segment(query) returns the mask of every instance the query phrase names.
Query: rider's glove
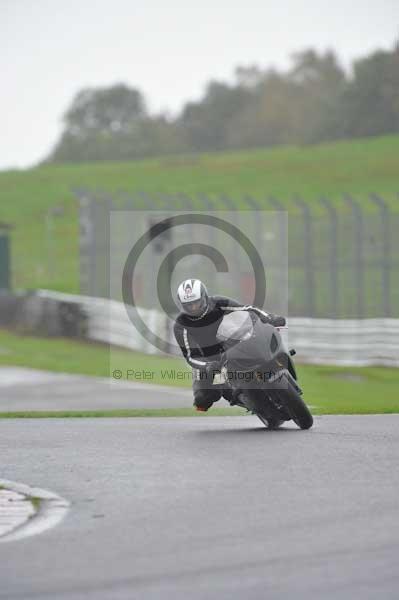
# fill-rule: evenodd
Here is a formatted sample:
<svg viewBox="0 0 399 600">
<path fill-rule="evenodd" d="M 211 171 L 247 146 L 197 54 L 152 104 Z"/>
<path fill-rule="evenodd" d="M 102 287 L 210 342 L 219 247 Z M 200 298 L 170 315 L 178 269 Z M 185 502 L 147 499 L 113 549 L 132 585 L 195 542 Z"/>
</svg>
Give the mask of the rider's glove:
<svg viewBox="0 0 399 600">
<path fill-rule="evenodd" d="M 265 313 L 259 315 L 260 320 L 264 323 L 266 323 L 270 324 L 275 327 L 284 327 L 286 323 L 286 319 L 282 316 L 274 315 L 270 313 L 267 314 Z"/>
<path fill-rule="evenodd" d="M 269 320 L 268 322 L 275 327 L 284 327 L 286 324 L 286 319 L 282 316 L 273 315 L 269 315 Z"/>
</svg>

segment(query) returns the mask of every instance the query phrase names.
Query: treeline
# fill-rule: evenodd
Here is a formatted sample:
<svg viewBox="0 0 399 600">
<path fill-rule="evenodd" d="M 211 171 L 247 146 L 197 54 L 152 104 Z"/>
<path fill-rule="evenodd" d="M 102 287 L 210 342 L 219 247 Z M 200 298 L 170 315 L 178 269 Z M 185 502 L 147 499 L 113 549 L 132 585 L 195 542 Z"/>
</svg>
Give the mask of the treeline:
<svg viewBox="0 0 399 600">
<path fill-rule="evenodd" d="M 309 50 L 294 55 L 288 72 L 282 73 L 276 70 L 263 70 L 256 66 L 236 68 L 235 81 L 232 85 L 217 81 L 210 82 L 202 99 L 197 102 L 188 102 L 177 117 L 173 119 L 164 114 L 150 115 L 141 91 L 122 84 L 102 89 L 85 89 L 78 93 L 64 117 L 64 130 L 59 141 L 45 162 L 74 162 L 104 160 L 128 160 L 161 155 L 271 146 L 283 144 L 308 144 L 339 139 L 399 133 L 399 45 L 391 51 L 377 51 L 355 62 L 350 75 L 346 74 L 333 52 L 319 53 Z"/>
</svg>

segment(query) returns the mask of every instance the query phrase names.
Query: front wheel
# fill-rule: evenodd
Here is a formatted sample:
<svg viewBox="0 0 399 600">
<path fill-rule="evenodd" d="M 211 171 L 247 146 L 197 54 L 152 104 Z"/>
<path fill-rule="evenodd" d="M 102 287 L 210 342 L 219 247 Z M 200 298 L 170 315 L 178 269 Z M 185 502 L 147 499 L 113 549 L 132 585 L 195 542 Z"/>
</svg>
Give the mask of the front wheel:
<svg viewBox="0 0 399 600">
<path fill-rule="evenodd" d="M 301 429 L 305 430 L 311 428 L 313 424 L 313 417 L 309 409 L 298 392 L 290 381 L 288 377 L 284 377 L 280 388 L 277 392 L 279 398 L 286 408 L 292 419 Z"/>
<path fill-rule="evenodd" d="M 260 419 L 267 429 L 272 430 L 276 430 L 284 423 L 284 419 L 279 419 L 275 417 L 267 417 L 262 414 L 263 413 L 257 412 L 256 411 L 256 416 Z"/>
</svg>

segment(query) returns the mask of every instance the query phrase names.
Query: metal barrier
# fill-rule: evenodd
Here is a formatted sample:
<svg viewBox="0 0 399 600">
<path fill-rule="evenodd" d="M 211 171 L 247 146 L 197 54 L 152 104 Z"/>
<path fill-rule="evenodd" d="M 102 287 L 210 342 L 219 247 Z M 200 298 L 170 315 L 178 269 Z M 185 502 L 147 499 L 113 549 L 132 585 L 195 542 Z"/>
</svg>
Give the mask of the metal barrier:
<svg viewBox="0 0 399 600">
<path fill-rule="evenodd" d="M 284 205 L 275 197 L 262 200 L 246 197 L 240 200 L 227 197 L 189 196 L 182 194 L 172 196 L 140 194 L 131 195 L 125 192 L 110 195 L 103 192 L 82 190 L 76 192 L 80 201 L 80 292 L 89 296 L 109 297 L 109 254 L 109 212 L 118 210 L 141 211 L 161 210 L 169 214 L 175 210 L 206 212 L 212 210 L 235 210 L 237 225 L 253 211 L 253 241 L 261 249 L 266 245 L 256 217 L 259 211 L 277 211 L 282 217 L 281 221 L 276 220 L 273 249 L 288 249 L 288 313 L 296 316 L 319 318 L 360 318 L 399 317 L 399 271 L 398 267 L 399 245 L 399 212 L 392 211 L 383 199 L 374 193 L 368 198 L 367 207 L 347 194 L 338 204 L 326 198 L 310 203 L 299 197 L 295 197 L 287 214 Z M 201 274 L 215 293 L 226 293 L 247 302 L 244 296 L 252 287 L 248 279 L 231 281 L 231 290 L 220 289 L 213 269 L 203 265 Z M 141 304 L 153 308 L 152 299 L 143 283 L 141 293 Z M 129 244 L 129 230 L 120 234 L 120 246 L 126 248 Z M 272 296 L 267 308 L 279 310 L 273 304 L 275 300 Z M 208 245 L 214 241 L 209 233 Z M 288 214 L 288 227 L 283 223 Z M 141 285 L 138 275 L 137 286 Z"/>
<path fill-rule="evenodd" d="M 348 319 L 344 320 L 291 317 L 288 321 L 288 331 L 282 332 L 287 345 L 296 349 L 298 361 L 306 363 L 348 366 L 399 366 L 399 319 Z M 121 347 L 150 354 L 158 354 L 156 347 L 152 345 L 132 326 L 123 303 L 102 298 L 83 297 L 42 290 L 37 293 L 40 299 L 56 301 L 70 305 L 74 303 L 79 307 L 78 314 L 84 314 L 86 325 L 84 336 L 88 339 L 111 344 Z M 140 313 L 147 321 L 151 330 L 162 338 L 169 337 L 171 348 L 175 345 L 166 315 L 155 310 L 140 309 Z M 180 354 L 175 347 L 175 354 Z"/>
</svg>

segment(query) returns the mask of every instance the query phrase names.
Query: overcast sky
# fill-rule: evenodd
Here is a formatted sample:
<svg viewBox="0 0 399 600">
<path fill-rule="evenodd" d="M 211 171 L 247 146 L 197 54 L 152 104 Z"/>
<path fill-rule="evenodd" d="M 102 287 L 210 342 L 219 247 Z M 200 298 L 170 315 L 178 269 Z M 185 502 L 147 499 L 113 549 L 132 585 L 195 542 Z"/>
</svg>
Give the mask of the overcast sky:
<svg viewBox="0 0 399 600">
<path fill-rule="evenodd" d="M 346 67 L 354 58 L 360 57 L 377 48 L 391 48 L 399 33 L 399 0 L 204 0 L 22 0 L 0 0 L 0 168 L 29 166 L 46 156 L 62 130 L 61 117 L 77 91 L 85 86 L 107 86 L 117 82 L 125 82 L 140 89 L 144 94 L 152 111 L 166 110 L 175 114 L 188 99 L 199 98 L 210 78 L 231 82 L 235 66 L 257 63 L 262 69 L 271 66 L 287 69 L 290 53 L 309 47 L 321 50 L 333 47 Z"/>
</svg>

